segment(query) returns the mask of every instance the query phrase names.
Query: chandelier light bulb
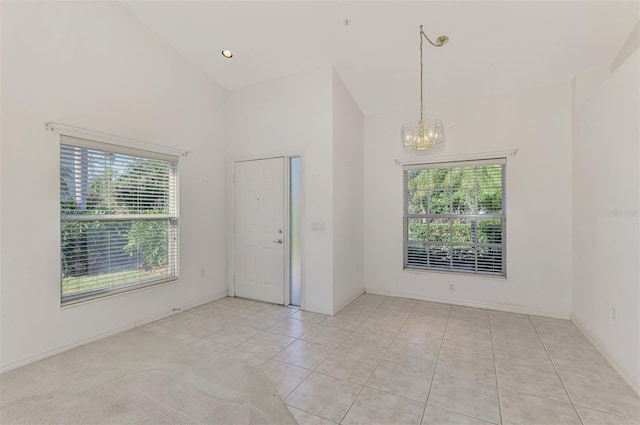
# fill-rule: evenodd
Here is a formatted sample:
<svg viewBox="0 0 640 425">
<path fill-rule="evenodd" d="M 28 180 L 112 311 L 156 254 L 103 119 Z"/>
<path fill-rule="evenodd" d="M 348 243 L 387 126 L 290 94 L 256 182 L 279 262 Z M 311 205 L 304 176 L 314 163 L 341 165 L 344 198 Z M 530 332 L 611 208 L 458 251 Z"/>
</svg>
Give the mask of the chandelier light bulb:
<svg viewBox="0 0 640 425">
<path fill-rule="evenodd" d="M 407 123 L 402 126 L 402 139 L 405 150 L 412 151 L 417 151 L 426 150 L 443 142 L 443 125 L 441 120 L 437 119 L 428 119 L 426 120 L 420 120 L 416 122 Z"/>
</svg>

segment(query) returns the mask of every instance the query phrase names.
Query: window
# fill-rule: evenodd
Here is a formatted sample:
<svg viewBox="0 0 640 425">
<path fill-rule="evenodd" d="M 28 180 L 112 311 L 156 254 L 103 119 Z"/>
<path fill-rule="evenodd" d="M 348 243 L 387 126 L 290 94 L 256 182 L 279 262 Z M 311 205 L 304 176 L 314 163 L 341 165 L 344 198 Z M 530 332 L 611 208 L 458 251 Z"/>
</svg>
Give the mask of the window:
<svg viewBox="0 0 640 425">
<path fill-rule="evenodd" d="M 506 276 L 506 231 L 506 218 L 504 205 L 505 185 L 505 159 L 411 165 L 404 166 L 404 267 L 410 269 L 420 269 Z"/>
<path fill-rule="evenodd" d="M 177 232 L 177 157 L 61 135 L 60 143 L 60 213 L 61 245 L 61 303 L 68 304 L 177 279 L 178 267 Z"/>
</svg>

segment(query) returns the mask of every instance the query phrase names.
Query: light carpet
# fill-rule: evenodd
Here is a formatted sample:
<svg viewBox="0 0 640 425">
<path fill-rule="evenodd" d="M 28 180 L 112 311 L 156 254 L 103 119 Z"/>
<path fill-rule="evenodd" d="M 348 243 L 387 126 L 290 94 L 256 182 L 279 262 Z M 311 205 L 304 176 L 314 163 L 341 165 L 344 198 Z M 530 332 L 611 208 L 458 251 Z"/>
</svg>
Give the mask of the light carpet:
<svg viewBox="0 0 640 425">
<path fill-rule="evenodd" d="M 84 425 L 131 424 L 280 424 L 284 425 L 296 423 L 271 382 L 259 368 L 209 357 L 186 346 L 140 330 L 132 330 L 0 375 L 0 423 L 5 424 L 80 424 Z"/>
</svg>

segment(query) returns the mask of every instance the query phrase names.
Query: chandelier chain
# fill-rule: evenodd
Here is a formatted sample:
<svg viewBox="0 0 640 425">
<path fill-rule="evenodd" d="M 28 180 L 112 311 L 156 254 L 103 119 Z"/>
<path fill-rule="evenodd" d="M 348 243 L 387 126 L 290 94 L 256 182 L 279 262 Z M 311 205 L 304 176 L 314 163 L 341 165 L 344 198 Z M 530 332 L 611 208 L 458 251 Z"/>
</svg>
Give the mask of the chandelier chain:
<svg viewBox="0 0 640 425">
<path fill-rule="evenodd" d="M 401 133 L 403 149 L 412 152 L 423 151 L 442 143 L 443 139 L 443 126 L 442 121 L 436 118 L 432 119 L 424 120 L 424 59 L 423 47 L 425 38 L 433 47 L 440 47 L 447 43 L 449 39 L 446 35 L 439 36 L 434 42 L 426 35 L 423 29 L 423 24 L 419 26 L 420 71 L 420 113 L 419 120 L 415 122 L 403 124 Z"/>
<path fill-rule="evenodd" d="M 423 31 L 423 27 L 424 26 L 420 25 L 420 121 L 423 121 L 423 34 L 426 38 L 426 36 Z"/>
<path fill-rule="evenodd" d="M 429 43 L 435 47 L 440 47 L 448 41 L 448 37 L 442 36 L 437 39 L 435 43 L 429 38 L 423 30 L 423 25 L 420 25 L 420 31 L 419 35 L 420 39 L 420 121 L 423 121 L 423 87 L 424 71 L 423 58 L 423 40 L 426 39 Z"/>
</svg>

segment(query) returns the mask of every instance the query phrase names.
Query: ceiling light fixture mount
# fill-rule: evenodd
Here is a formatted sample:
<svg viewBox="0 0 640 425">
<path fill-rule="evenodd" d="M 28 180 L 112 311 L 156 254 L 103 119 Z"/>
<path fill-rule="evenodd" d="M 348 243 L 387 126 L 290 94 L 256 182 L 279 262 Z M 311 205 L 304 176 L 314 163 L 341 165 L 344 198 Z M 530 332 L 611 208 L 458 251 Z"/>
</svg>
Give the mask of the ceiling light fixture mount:
<svg viewBox="0 0 640 425">
<path fill-rule="evenodd" d="M 233 53 L 229 50 L 227 49 L 223 49 L 221 52 L 222 56 L 226 58 L 231 58 L 233 57 Z"/>
<path fill-rule="evenodd" d="M 443 142 L 443 125 L 441 119 L 435 118 L 425 120 L 423 116 L 423 78 L 424 73 L 423 56 L 423 40 L 426 39 L 433 47 L 440 47 L 444 45 L 449 41 L 449 37 L 445 35 L 439 36 L 434 43 L 425 33 L 422 24 L 419 28 L 420 46 L 420 116 L 418 122 L 407 123 L 402 126 L 402 144 L 405 150 L 412 152 L 426 150 Z"/>
</svg>

